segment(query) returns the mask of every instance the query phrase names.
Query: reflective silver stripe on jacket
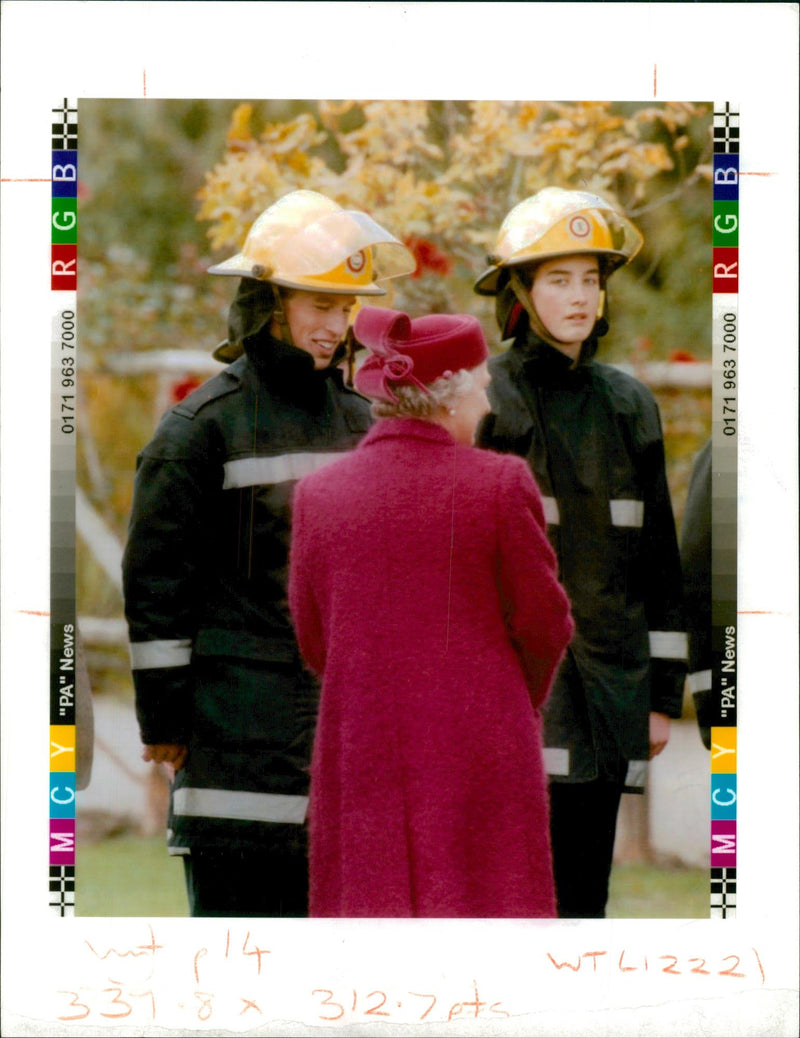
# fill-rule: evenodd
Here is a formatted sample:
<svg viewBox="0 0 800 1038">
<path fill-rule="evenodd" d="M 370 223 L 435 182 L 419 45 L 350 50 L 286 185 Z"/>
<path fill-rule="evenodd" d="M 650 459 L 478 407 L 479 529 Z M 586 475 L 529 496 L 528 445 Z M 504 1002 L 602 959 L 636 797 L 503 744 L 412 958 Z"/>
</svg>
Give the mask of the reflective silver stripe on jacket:
<svg viewBox="0 0 800 1038">
<path fill-rule="evenodd" d="M 560 522 L 560 517 L 557 500 L 552 497 L 543 496 L 542 501 L 545 519 L 548 525 L 558 525 Z"/>
<path fill-rule="evenodd" d="M 224 478 L 223 489 L 237 489 L 252 486 L 273 484 L 299 479 L 322 468 L 343 455 L 343 452 L 294 452 L 270 457 L 252 457 L 233 460 L 224 463 Z"/>
<path fill-rule="evenodd" d="M 644 516 L 644 501 L 629 499 L 611 499 L 609 502 L 612 525 L 620 527 L 642 527 Z"/>
<path fill-rule="evenodd" d="M 623 527 L 639 527 L 643 526 L 644 510 L 644 502 L 631 499 L 611 499 L 609 502 L 611 522 L 614 526 Z M 546 522 L 551 525 L 558 525 L 560 521 L 560 514 L 557 499 L 543 495 L 542 500 Z"/>
<path fill-rule="evenodd" d="M 709 691 L 712 687 L 712 672 L 710 668 L 706 670 L 693 672 L 688 675 L 688 684 L 689 690 L 692 694 L 704 691 Z"/>
<path fill-rule="evenodd" d="M 174 791 L 173 808 L 176 815 L 206 818 L 219 818 L 231 820 L 302 824 L 307 816 L 308 796 L 289 795 L 220 790 L 205 788 L 185 787 Z"/>
<path fill-rule="evenodd" d="M 187 846 L 180 846 L 169 843 L 174 837 L 174 830 L 170 828 L 167 828 L 166 833 L 168 844 L 168 854 L 176 856 L 187 856 L 191 854 L 191 848 Z"/>
<path fill-rule="evenodd" d="M 688 638 L 686 632 L 668 631 L 650 631 L 649 636 L 650 657 L 677 660 L 686 660 L 688 656 Z"/>
<path fill-rule="evenodd" d="M 177 639 L 175 640 L 158 640 L 130 643 L 130 652 L 131 666 L 134 670 L 154 668 L 169 668 L 189 665 L 191 658 L 191 639 Z"/>
<path fill-rule="evenodd" d="M 569 751 L 567 748 L 553 747 L 544 747 L 542 751 L 545 770 L 548 775 L 560 775 L 564 776 L 569 775 Z"/>
<path fill-rule="evenodd" d="M 646 787 L 646 783 L 648 768 L 648 762 L 641 760 L 633 760 L 628 762 L 628 767 L 624 782 L 625 787 L 637 789 Z"/>
</svg>

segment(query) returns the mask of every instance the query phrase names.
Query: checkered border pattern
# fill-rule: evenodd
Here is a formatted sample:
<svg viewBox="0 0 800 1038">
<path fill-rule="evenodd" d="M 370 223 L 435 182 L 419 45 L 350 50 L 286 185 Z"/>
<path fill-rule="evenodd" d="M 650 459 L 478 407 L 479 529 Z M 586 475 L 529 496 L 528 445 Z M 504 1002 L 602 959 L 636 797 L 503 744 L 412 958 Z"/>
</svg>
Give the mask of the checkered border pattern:
<svg viewBox="0 0 800 1038">
<path fill-rule="evenodd" d="M 52 125 L 52 151 L 77 150 L 78 142 L 77 104 L 71 107 L 69 100 L 65 98 L 62 107 L 52 109 L 54 117 L 59 117 L 59 122 L 54 118 Z M 74 115 L 74 119 L 69 118 Z"/>
<path fill-rule="evenodd" d="M 49 866 L 49 874 L 50 908 L 56 911 L 61 917 L 75 915 L 75 866 Z"/>
<path fill-rule="evenodd" d="M 713 153 L 726 153 L 739 154 L 739 113 L 731 109 L 730 103 L 726 102 L 715 106 L 713 117 Z"/>
<path fill-rule="evenodd" d="M 736 868 L 717 868 L 710 869 L 710 896 L 711 918 L 736 918 Z"/>
</svg>

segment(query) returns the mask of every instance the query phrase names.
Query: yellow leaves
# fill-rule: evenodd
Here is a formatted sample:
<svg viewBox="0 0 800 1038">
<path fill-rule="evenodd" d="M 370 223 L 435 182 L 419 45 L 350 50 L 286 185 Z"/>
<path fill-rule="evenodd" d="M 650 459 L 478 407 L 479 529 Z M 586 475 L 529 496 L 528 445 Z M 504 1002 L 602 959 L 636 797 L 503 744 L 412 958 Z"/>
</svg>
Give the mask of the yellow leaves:
<svg viewBox="0 0 800 1038">
<path fill-rule="evenodd" d="M 633 115 L 631 121 L 640 127 L 649 126 L 660 126 L 672 139 L 672 146 L 674 150 L 681 150 L 687 146 L 690 140 L 689 136 L 684 132 L 692 122 L 706 116 L 709 110 L 707 105 L 700 105 L 689 102 L 668 102 L 661 106 L 650 106 L 640 109 Z"/>
<path fill-rule="evenodd" d="M 216 223 L 208 232 L 213 248 L 220 249 L 227 245 L 239 245 L 240 226 L 239 215 L 230 208 L 223 210 L 218 210 L 216 214 Z M 204 215 L 204 218 L 211 218 Z"/>
<path fill-rule="evenodd" d="M 566 125 L 579 135 L 589 132 L 597 134 L 616 132 L 623 128 L 625 121 L 624 117 L 611 112 L 611 104 L 607 102 L 578 102 L 562 103 L 552 102 L 545 107 L 549 111 L 560 117 L 559 121 L 560 125 Z"/>
<path fill-rule="evenodd" d="M 420 165 L 426 162 L 441 160 L 443 151 L 425 135 L 429 124 L 427 106 L 429 102 L 417 101 L 366 101 L 359 104 L 364 120 L 357 128 L 338 134 L 337 142 L 342 151 L 352 158 L 359 156 L 364 161 L 384 163 L 395 165 Z"/>
<path fill-rule="evenodd" d="M 358 107 L 358 102 L 350 100 L 337 102 L 323 100 L 318 103 L 318 112 L 323 126 L 332 133 L 338 132 L 344 117 L 354 111 Z"/>
<path fill-rule="evenodd" d="M 531 129 L 537 122 L 543 107 L 540 103 L 532 102 L 521 103 L 519 107 L 518 116 L 519 125 L 526 130 Z"/>
<path fill-rule="evenodd" d="M 253 111 L 253 106 L 247 103 L 238 105 L 234 111 L 226 137 L 226 144 L 229 149 L 234 150 L 248 146 L 252 140 L 252 134 L 250 125 Z"/>
<path fill-rule="evenodd" d="M 304 113 L 288 122 L 267 124 L 261 134 L 261 139 L 273 154 L 285 154 L 294 150 L 303 150 L 317 145 L 325 141 L 325 134 L 317 130 L 315 121 L 311 115 Z"/>
<path fill-rule="evenodd" d="M 564 120 L 556 120 L 548 123 L 543 129 L 542 136 L 541 147 L 543 151 L 551 150 L 555 147 L 559 147 L 569 142 L 575 135 L 575 128 L 573 124 Z"/>
<path fill-rule="evenodd" d="M 642 161 L 648 165 L 654 171 L 660 171 L 671 170 L 674 165 L 669 155 L 665 146 L 661 144 L 649 144 L 637 149 L 636 153 L 641 156 Z"/>
<path fill-rule="evenodd" d="M 211 222 L 208 234 L 214 249 L 240 248 L 252 223 L 261 212 L 285 193 L 300 187 L 322 174 L 326 163 L 308 152 L 325 140 L 325 134 L 318 130 L 314 118 L 306 113 L 285 122 L 266 124 L 257 140 L 253 140 L 251 129 L 252 106 L 240 105 L 235 109 L 228 135 L 228 151 L 222 160 L 206 175 L 204 184 L 197 196 L 201 203 L 196 219 Z M 233 133 L 236 144 L 230 144 Z"/>
<path fill-rule="evenodd" d="M 294 172 L 303 177 L 308 177 L 312 166 L 312 160 L 304 153 L 300 151 L 293 151 L 286 157 L 286 165 Z"/>
</svg>

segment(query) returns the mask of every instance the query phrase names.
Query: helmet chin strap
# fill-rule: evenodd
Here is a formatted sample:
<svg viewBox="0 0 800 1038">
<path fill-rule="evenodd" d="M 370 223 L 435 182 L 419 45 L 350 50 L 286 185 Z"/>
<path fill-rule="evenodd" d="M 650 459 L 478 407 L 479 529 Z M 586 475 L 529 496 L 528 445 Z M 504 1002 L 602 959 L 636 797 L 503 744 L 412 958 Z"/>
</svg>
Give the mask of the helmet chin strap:
<svg viewBox="0 0 800 1038">
<path fill-rule="evenodd" d="M 350 324 L 347 330 L 343 341 L 346 346 L 346 364 L 345 381 L 348 386 L 352 386 L 354 380 L 356 361 L 356 342 L 352 324 Z"/>
<path fill-rule="evenodd" d="M 555 348 L 561 350 L 564 346 L 548 332 L 542 322 L 533 304 L 529 291 L 516 268 L 512 267 L 509 270 L 509 282 L 516 297 L 528 315 L 531 328 L 537 336 Z"/>
</svg>

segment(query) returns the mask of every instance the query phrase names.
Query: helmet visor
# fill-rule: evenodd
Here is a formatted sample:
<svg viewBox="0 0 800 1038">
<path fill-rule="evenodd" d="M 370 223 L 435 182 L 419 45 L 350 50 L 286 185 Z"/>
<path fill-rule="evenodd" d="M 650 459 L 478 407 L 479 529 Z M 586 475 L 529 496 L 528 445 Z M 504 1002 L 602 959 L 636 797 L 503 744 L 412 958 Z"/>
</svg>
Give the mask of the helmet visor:
<svg viewBox="0 0 800 1038">
<path fill-rule="evenodd" d="M 355 253 L 372 247 L 376 279 L 390 278 L 413 272 L 416 266 L 413 254 L 398 240 L 367 215 L 357 211 L 339 211 L 327 214 L 305 227 L 286 235 L 273 244 L 274 267 L 281 271 L 289 271 L 298 276 L 320 275 L 338 266 Z"/>
<path fill-rule="evenodd" d="M 573 214 L 593 210 L 599 212 L 610 233 L 611 239 L 601 251 L 612 251 L 629 260 L 638 252 L 642 242 L 642 236 L 636 227 L 603 199 L 588 192 L 575 191 L 567 192 L 545 190 L 516 206 L 503 223 L 491 262 L 503 264 L 523 262 L 538 255 L 542 250 L 536 247 L 554 226 Z M 576 251 L 587 249 L 587 244 L 576 244 Z"/>
</svg>

